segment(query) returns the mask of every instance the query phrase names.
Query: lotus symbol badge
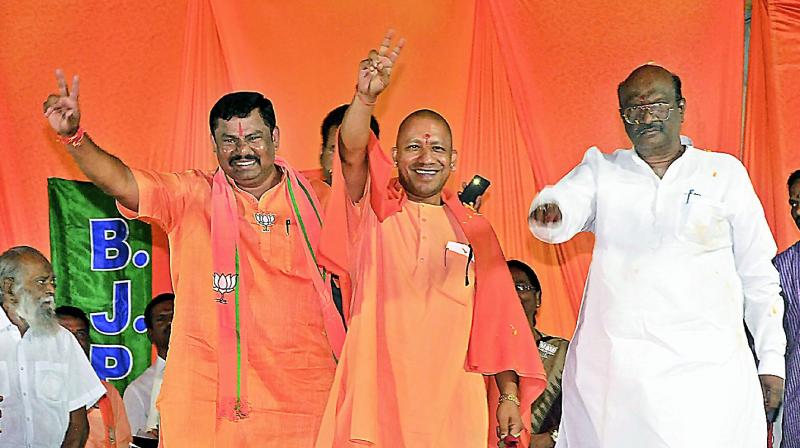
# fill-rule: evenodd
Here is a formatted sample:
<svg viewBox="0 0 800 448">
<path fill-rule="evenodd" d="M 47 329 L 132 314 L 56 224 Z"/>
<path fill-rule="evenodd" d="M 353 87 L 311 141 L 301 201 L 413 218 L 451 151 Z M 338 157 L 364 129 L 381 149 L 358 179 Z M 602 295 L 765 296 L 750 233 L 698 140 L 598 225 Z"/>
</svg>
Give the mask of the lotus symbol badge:
<svg viewBox="0 0 800 448">
<path fill-rule="evenodd" d="M 276 217 L 274 213 L 264 213 L 258 212 L 254 214 L 256 222 L 262 226 L 262 232 L 270 232 L 270 228 L 275 222 Z"/>
<path fill-rule="evenodd" d="M 228 303 L 226 299 L 224 298 L 225 294 L 230 293 L 234 291 L 237 283 L 237 275 L 233 274 L 223 274 L 213 273 L 213 290 L 219 293 L 220 297 L 215 300 L 218 302 L 224 304 Z"/>
</svg>

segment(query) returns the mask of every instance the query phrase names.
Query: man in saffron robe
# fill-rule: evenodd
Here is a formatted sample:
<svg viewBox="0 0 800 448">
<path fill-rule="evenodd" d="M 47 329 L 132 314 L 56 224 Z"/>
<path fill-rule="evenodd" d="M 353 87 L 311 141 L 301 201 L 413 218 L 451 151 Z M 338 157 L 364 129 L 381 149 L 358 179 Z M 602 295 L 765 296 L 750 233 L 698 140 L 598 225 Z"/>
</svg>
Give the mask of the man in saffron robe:
<svg viewBox="0 0 800 448">
<path fill-rule="evenodd" d="M 378 51 L 374 50 L 361 65 L 356 94 L 345 116 L 340 132 L 340 157 L 335 158 L 333 187 L 320 249 L 323 264 L 341 277 L 348 333 L 317 443 L 317 448 L 366 446 L 422 448 L 444 446 L 472 447 L 487 446 L 489 438 L 489 409 L 496 410 L 500 439 L 520 435 L 524 428 L 520 409 L 526 410 L 544 387 L 544 370 L 535 352 L 535 344 L 496 237 L 484 217 L 463 207 L 454 194 L 442 189 L 457 160 L 447 120 L 431 110 L 413 112 L 400 126 L 393 158 L 400 177 L 391 180 L 392 165 L 369 130 L 369 120 L 377 98 L 388 84 L 392 65 L 401 50 L 402 39 L 390 54 L 391 32 Z M 494 376 L 501 394 L 499 403 L 487 403 L 485 375 Z"/>
<path fill-rule="evenodd" d="M 331 301 L 328 276 L 316 267 L 316 253 L 321 223 L 319 202 L 304 178 L 276 154 L 281 138 L 271 102 L 257 92 L 238 92 L 225 95 L 212 108 L 209 121 L 219 168 L 209 172 L 194 170 L 178 173 L 163 173 L 131 168 L 96 145 L 80 126 L 77 76 L 69 93 L 62 73 L 57 71 L 59 94 L 48 97 L 44 114 L 86 176 L 117 201 L 122 214 L 161 226 L 169 236 L 172 282 L 176 298 L 169 355 L 158 401 L 160 436 L 165 447 L 312 446 L 318 428 L 335 369 L 334 355 L 340 350 L 344 335 L 341 318 Z"/>
</svg>

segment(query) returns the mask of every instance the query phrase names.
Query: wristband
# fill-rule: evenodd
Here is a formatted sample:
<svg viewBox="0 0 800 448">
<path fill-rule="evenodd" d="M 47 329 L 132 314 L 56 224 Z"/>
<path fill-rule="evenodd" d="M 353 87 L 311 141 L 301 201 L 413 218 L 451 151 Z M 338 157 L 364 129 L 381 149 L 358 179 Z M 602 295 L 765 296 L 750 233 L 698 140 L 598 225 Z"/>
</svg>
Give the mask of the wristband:
<svg viewBox="0 0 800 448">
<path fill-rule="evenodd" d="M 57 135 L 57 141 L 61 143 L 66 145 L 70 145 L 74 147 L 77 147 L 81 145 L 84 137 L 86 133 L 82 127 L 79 127 L 76 131 L 72 136 L 66 137 L 61 135 Z"/>
</svg>

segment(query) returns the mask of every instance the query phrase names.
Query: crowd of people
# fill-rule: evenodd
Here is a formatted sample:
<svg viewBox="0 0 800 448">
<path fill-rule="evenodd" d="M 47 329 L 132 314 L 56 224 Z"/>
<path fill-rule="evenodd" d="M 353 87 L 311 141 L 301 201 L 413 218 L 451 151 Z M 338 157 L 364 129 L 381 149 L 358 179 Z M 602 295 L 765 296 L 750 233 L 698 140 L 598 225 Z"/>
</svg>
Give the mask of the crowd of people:
<svg viewBox="0 0 800 448">
<path fill-rule="evenodd" d="M 121 215 L 160 226 L 169 236 L 173 293 L 154 296 L 143 316 L 156 355 L 153 364 L 120 394 L 111 384 L 99 380 L 89 363 L 90 320 L 58 294 L 51 264 L 39 249 L 20 245 L 3 251 L 0 264 L 0 447 L 129 447 L 134 435 L 158 440 L 163 447 L 458 447 L 662 448 L 800 446 L 800 349 L 800 242 L 779 254 L 744 166 L 730 155 L 697 149 L 680 133 L 687 105 L 678 76 L 659 66 L 645 64 L 618 85 L 620 119 L 633 146 L 610 154 L 589 148 L 582 162 L 556 184 L 541 191 L 532 202 L 528 225 L 535 238 L 557 245 L 586 230 L 596 235 L 593 258 L 575 333 L 571 342 L 537 329 L 537 314 L 547 293 L 531 265 L 505 257 L 494 231 L 476 202 L 464 203 L 444 185 L 459 162 L 448 120 L 436 111 L 420 108 L 399 123 L 396 142 L 388 154 L 382 148 L 374 108 L 389 84 L 404 43 L 390 34 L 360 63 L 352 102 L 333 109 L 321 126 L 320 170 L 300 172 L 279 156 L 280 133 L 271 101 L 255 91 L 225 94 L 210 110 L 209 124 L 219 168 L 168 174 L 129 166 L 97 144 L 81 126 L 78 77 L 69 88 L 63 73 L 57 70 L 58 91 L 44 103 L 46 119 L 86 177 L 116 200 Z M 791 215 L 800 229 L 800 170 L 787 179 Z"/>
</svg>

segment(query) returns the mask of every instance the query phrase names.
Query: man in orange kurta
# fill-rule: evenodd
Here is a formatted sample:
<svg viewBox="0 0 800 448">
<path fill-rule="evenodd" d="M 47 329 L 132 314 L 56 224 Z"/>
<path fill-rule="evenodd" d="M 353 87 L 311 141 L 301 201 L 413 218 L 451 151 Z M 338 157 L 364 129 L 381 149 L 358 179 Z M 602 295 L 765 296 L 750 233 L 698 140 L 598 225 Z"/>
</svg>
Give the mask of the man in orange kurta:
<svg viewBox="0 0 800 448">
<path fill-rule="evenodd" d="M 392 167 L 369 129 L 369 118 L 377 96 L 388 84 L 389 73 L 402 43 L 389 55 L 390 35 L 379 50 L 362 63 L 357 92 L 340 129 L 340 159 L 333 171 L 334 179 L 321 245 L 322 263 L 341 276 L 348 322 L 348 333 L 317 442 L 317 448 L 367 446 L 420 448 L 446 446 L 471 447 L 487 446 L 490 409 L 497 412 L 501 436 L 519 436 L 523 429 L 521 413 L 542 390 L 544 383 L 543 368 L 535 354 L 535 344 L 493 231 L 483 217 L 464 208 L 453 195 L 442 189 L 456 161 L 449 126 L 439 114 L 426 110 L 414 112 L 401 123 L 393 155 L 400 179 L 389 179 Z M 484 375 L 494 375 L 502 394 L 499 404 L 488 404 Z"/>
<path fill-rule="evenodd" d="M 98 186 L 116 199 L 125 217 L 138 218 L 162 227 L 169 236 L 172 280 L 176 297 L 170 349 L 158 404 L 161 418 L 160 435 L 164 447 L 312 446 L 318 428 L 335 369 L 334 354 L 340 350 L 344 334 L 341 319 L 331 300 L 327 274 L 316 267 L 316 252 L 321 222 L 319 202 L 305 179 L 276 155 L 280 136 L 271 102 L 256 92 L 238 92 L 223 96 L 211 110 L 209 122 L 220 167 L 211 173 L 198 170 L 169 174 L 131 168 L 97 146 L 80 127 L 76 77 L 70 94 L 62 73 L 57 73 L 60 95 L 51 95 L 46 105 L 48 120 L 82 170 Z"/>
</svg>

